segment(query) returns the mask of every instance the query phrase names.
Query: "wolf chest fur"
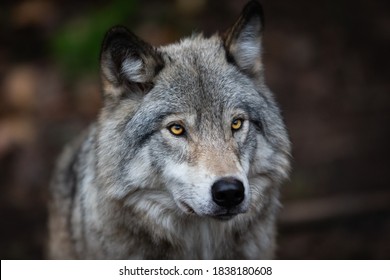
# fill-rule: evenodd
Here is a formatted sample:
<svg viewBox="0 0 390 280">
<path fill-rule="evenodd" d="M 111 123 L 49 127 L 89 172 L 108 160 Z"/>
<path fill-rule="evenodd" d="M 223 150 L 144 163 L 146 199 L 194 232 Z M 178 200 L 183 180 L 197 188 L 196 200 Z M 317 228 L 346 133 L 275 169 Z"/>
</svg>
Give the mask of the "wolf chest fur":
<svg viewBox="0 0 390 280">
<path fill-rule="evenodd" d="M 290 145 L 287 133 L 278 107 L 271 92 L 265 84 L 261 57 L 263 23 L 262 8 L 256 1 L 247 4 L 237 22 L 226 33 L 206 38 L 198 34 L 174 44 L 156 48 L 143 41 L 124 27 L 118 26 L 108 31 L 103 41 L 100 59 L 102 88 L 104 103 L 98 118 L 85 133 L 67 147 L 60 158 L 51 184 L 49 253 L 51 258 L 68 259 L 269 259 L 275 255 L 275 222 L 279 207 L 279 185 L 288 177 Z"/>
</svg>

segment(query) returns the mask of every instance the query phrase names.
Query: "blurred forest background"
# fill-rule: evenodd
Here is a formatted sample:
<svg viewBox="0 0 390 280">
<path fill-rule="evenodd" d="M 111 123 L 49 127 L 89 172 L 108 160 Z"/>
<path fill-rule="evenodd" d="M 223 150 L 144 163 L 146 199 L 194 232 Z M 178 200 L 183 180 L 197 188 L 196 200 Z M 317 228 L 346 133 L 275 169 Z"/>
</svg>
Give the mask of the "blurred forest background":
<svg viewBox="0 0 390 280">
<path fill-rule="evenodd" d="M 390 70 L 390 0 L 326 0 L 308 1 L 263 0 L 266 24 L 263 42 L 265 51 L 266 78 L 282 108 L 293 145 L 293 169 L 291 180 L 284 185 L 282 198 L 284 207 L 280 217 L 278 259 L 390 259 Z M 145 40 L 157 45 L 167 44 L 198 30 L 210 35 L 217 31 L 224 32 L 236 19 L 247 0 L 210 1 L 202 0 L 141 1 L 137 0 L 89 1 L 1 0 L 0 8 L 0 259 L 45 259 L 48 184 L 54 163 L 64 144 L 85 128 L 96 116 L 101 105 L 98 70 L 98 57 L 101 40 L 109 27 L 116 24 L 124 24 Z"/>
</svg>

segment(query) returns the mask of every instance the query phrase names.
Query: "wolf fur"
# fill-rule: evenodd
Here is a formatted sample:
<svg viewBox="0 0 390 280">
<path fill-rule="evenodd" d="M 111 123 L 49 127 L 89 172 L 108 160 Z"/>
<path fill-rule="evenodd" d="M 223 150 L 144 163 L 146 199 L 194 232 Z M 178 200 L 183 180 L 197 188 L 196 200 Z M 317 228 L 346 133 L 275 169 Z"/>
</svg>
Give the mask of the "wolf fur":
<svg viewBox="0 0 390 280">
<path fill-rule="evenodd" d="M 98 119 L 84 134 L 66 148 L 59 161 L 51 186 L 49 257 L 57 259 L 268 259 L 274 257 L 275 243 L 275 221 L 279 206 L 279 185 L 288 177 L 290 144 L 278 107 L 271 92 L 264 82 L 261 39 L 263 27 L 261 5 L 253 1 L 247 4 L 237 22 L 223 35 L 214 35 L 208 39 L 198 34 L 171 45 L 154 48 L 123 27 L 113 27 L 106 35 L 101 50 L 101 79 L 104 104 Z M 182 133 L 178 136 L 171 132 L 172 125 Z"/>
</svg>

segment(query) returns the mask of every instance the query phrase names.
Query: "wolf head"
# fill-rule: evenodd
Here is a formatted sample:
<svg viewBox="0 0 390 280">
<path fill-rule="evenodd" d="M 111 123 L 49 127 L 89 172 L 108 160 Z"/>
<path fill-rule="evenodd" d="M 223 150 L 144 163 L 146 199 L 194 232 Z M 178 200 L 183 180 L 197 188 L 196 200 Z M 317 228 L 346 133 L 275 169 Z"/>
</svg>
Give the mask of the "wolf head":
<svg viewBox="0 0 390 280">
<path fill-rule="evenodd" d="M 287 176 L 289 165 L 288 155 L 290 151 L 289 141 L 278 109 L 269 90 L 264 83 L 263 66 L 261 58 L 263 22 L 262 7 L 253 0 L 244 9 L 239 19 L 224 35 L 205 38 L 201 35 L 193 36 L 178 43 L 156 48 L 143 41 L 123 27 L 114 27 L 107 33 L 103 43 L 101 55 L 101 76 L 104 99 L 104 106 L 99 121 L 97 148 L 97 170 L 107 192 L 116 199 L 126 200 L 130 206 L 143 195 L 148 198 L 150 203 L 141 207 L 153 207 L 186 215 L 208 216 L 220 219 L 230 219 L 238 214 L 258 210 L 267 198 L 267 192 Z"/>
</svg>

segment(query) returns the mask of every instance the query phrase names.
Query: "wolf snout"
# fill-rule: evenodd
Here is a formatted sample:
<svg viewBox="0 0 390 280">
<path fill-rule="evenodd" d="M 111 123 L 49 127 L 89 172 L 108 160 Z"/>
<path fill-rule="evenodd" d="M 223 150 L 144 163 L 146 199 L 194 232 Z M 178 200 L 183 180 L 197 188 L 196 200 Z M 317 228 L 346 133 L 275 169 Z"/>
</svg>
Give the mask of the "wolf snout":
<svg viewBox="0 0 390 280">
<path fill-rule="evenodd" d="M 212 197 L 214 202 L 218 205 L 222 207 L 228 208 L 232 208 L 240 204 L 244 200 L 245 196 L 245 189 L 243 183 L 239 180 L 231 177 L 227 177 L 219 180 L 215 182 L 212 186 Z"/>
</svg>

